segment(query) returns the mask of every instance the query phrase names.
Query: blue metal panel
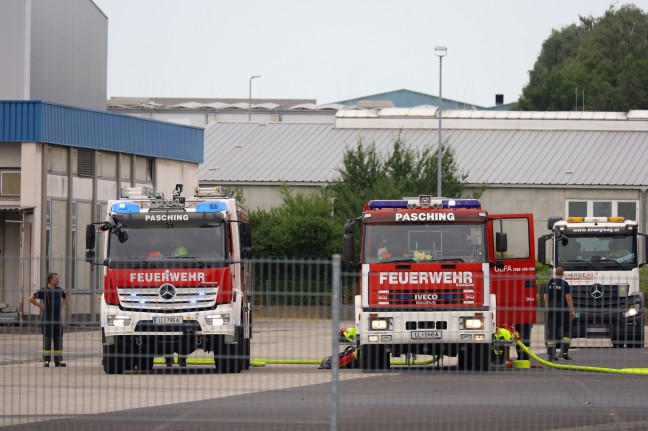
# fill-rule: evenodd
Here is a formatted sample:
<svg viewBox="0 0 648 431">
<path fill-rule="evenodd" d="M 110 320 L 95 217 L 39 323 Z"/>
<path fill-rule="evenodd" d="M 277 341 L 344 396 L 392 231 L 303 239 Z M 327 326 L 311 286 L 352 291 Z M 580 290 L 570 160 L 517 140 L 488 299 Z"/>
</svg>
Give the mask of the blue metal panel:
<svg viewBox="0 0 648 431">
<path fill-rule="evenodd" d="M 42 125 L 40 120 L 41 104 L 39 103 L 19 101 L 4 101 L 0 103 L 0 141 L 26 141 L 37 142 L 40 140 Z"/>
<path fill-rule="evenodd" d="M 196 127 L 180 125 L 121 114 L 115 114 L 102 111 L 84 109 L 35 101 L 0 101 L 0 141 L 22 141 L 39 142 L 94 149 L 201 163 L 203 159 L 204 137 L 204 129 Z"/>
</svg>

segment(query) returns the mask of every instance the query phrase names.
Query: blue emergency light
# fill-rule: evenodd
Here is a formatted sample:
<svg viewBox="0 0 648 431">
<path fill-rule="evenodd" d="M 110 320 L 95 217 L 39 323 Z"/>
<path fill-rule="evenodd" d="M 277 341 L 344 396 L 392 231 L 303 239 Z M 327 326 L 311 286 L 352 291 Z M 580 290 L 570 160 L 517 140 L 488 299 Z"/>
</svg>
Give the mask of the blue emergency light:
<svg viewBox="0 0 648 431">
<path fill-rule="evenodd" d="M 432 199 L 430 202 L 430 199 L 425 207 L 421 205 L 420 201 L 414 200 L 373 200 L 368 202 L 368 208 L 372 210 L 381 209 L 411 209 L 428 207 L 433 208 L 454 209 L 452 208 L 475 209 L 481 209 L 481 202 L 477 199 L 444 199 L 436 200 Z M 441 206 L 436 206 L 440 202 Z"/>
<path fill-rule="evenodd" d="M 214 213 L 223 211 L 227 209 L 227 203 L 220 201 L 207 201 L 199 203 L 196 207 L 196 213 Z"/>
<path fill-rule="evenodd" d="M 408 208 L 408 200 L 373 200 L 369 202 L 369 209 L 387 209 L 391 208 L 396 209 Z"/>
<path fill-rule="evenodd" d="M 477 209 L 481 209 L 481 202 L 477 199 L 461 199 L 455 200 L 451 199 L 443 200 L 443 208 L 454 208 Z"/>
<path fill-rule="evenodd" d="M 122 201 L 118 201 L 113 203 L 111 210 L 113 213 L 122 214 L 139 214 L 141 210 L 140 206 L 132 202 Z"/>
</svg>

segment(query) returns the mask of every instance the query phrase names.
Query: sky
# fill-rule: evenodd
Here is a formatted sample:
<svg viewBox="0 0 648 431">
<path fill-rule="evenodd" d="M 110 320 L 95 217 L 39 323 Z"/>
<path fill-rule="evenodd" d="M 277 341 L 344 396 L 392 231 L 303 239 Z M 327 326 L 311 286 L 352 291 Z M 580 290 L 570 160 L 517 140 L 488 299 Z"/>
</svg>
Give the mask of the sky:
<svg viewBox="0 0 648 431">
<path fill-rule="evenodd" d="M 481 106 L 495 106 L 495 94 L 504 94 L 504 103 L 516 102 L 528 80 L 528 75 L 551 31 L 579 22 L 579 16 L 601 17 L 608 8 L 631 3 L 648 12 L 648 0 L 621 1 L 601 0 L 290 0 L 93 0 L 108 18 L 108 97 L 142 97 L 249 98 L 250 76 L 261 75 L 252 81 L 252 98 L 257 99 L 313 99 L 322 104 L 402 89 L 437 95 L 441 85 L 443 97 Z M 435 46 L 447 46 L 447 55 L 443 58 L 441 80 L 439 71 L 440 61 L 435 55 Z"/>
</svg>

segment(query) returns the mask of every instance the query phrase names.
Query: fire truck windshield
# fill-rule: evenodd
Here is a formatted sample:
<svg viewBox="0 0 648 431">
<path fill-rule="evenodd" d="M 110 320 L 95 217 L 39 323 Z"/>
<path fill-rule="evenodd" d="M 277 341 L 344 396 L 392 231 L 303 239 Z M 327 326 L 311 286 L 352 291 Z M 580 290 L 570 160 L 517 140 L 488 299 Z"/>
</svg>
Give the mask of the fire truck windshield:
<svg viewBox="0 0 648 431">
<path fill-rule="evenodd" d="M 121 244 L 114 235 L 110 235 L 108 247 L 108 257 L 111 265 L 115 264 L 121 266 L 152 266 L 151 262 L 163 260 L 175 262 L 178 266 L 221 266 L 223 260 L 228 257 L 225 244 L 225 224 L 215 225 L 199 225 L 191 223 L 171 225 L 157 224 L 152 225 L 136 224 L 125 227 L 129 238 Z"/>
<path fill-rule="evenodd" d="M 637 266 L 637 248 L 636 236 L 632 234 L 624 235 L 576 235 L 570 234 L 556 240 L 556 261 L 558 266 L 562 266 L 566 270 L 581 270 L 588 269 L 608 271 L 629 269 Z"/>
<path fill-rule="evenodd" d="M 364 227 L 364 239 L 363 262 L 367 263 L 390 262 L 438 262 L 442 261 L 463 262 L 485 262 L 486 254 L 484 247 L 485 228 L 483 224 L 476 225 L 464 224 L 371 224 Z"/>
</svg>

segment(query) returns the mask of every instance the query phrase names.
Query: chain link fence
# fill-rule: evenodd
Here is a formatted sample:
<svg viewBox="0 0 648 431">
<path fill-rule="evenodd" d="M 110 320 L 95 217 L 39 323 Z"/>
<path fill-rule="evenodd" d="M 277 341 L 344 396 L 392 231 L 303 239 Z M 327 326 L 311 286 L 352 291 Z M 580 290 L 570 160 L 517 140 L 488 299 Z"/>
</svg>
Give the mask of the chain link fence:
<svg viewBox="0 0 648 431">
<path fill-rule="evenodd" d="M 29 296 L 38 289 L 33 284 L 4 284 L 2 302 L 7 304 L 0 317 L 0 390 L 4 401 L 0 409 L 0 427 L 11 429 L 262 429 L 372 429 L 493 429 L 508 426 L 530 429 L 648 429 L 645 397 L 648 393 L 645 346 L 636 324 L 622 339 L 609 334 L 628 328 L 627 304 L 593 303 L 594 299 L 580 298 L 580 306 L 614 307 L 619 317 L 613 325 L 582 312 L 572 331 L 580 331 L 571 342 L 570 361 L 546 362 L 547 339 L 541 287 L 536 287 L 538 314 L 527 344 L 538 359 L 531 358 L 528 366 L 516 368 L 519 351 L 513 343 L 502 343 L 507 354 L 498 362 L 494 351 L 488 354 L 493 362 L 489 372 L 463 371 L 456 356 L 407 352 L 390 358 L 390 368 L 374 371 L 360 369 L 352 351 L 340 362 L 340 353 L 355 345 L 339 331 L 355 327 L 355 298 L 361 279 L 358 268 L 345 268 L 337 257 L 330 260 L 253 260 L 251 285 L 252 333 L 248 368 L 238 373 L 223 372 L 214 353 L 199 349 L 186 357 L 187 367 L 181 367 L 177 352 L 168 367 L 168 357 L 154 356 L 151 367 L 135 367 L 120 374 L 107 374 L 103 365 L 105 353 L 100 320 L 101 266 L 94 269 L 91 287 L 69 282 L 71 270 L 88 264 L 63 260 L 51 263 L 46 269 L 62 267 L 61 283 L 70 298 L 64 310 L 62 357 L 67 367 L 44 367 L 42 323 L 38 309 L 29 303 Z M 42 261 L 3 261 L 4 266 L 41 267 Z M 405 318 L 402 310 L 395 318 Z"/>
</svg>

